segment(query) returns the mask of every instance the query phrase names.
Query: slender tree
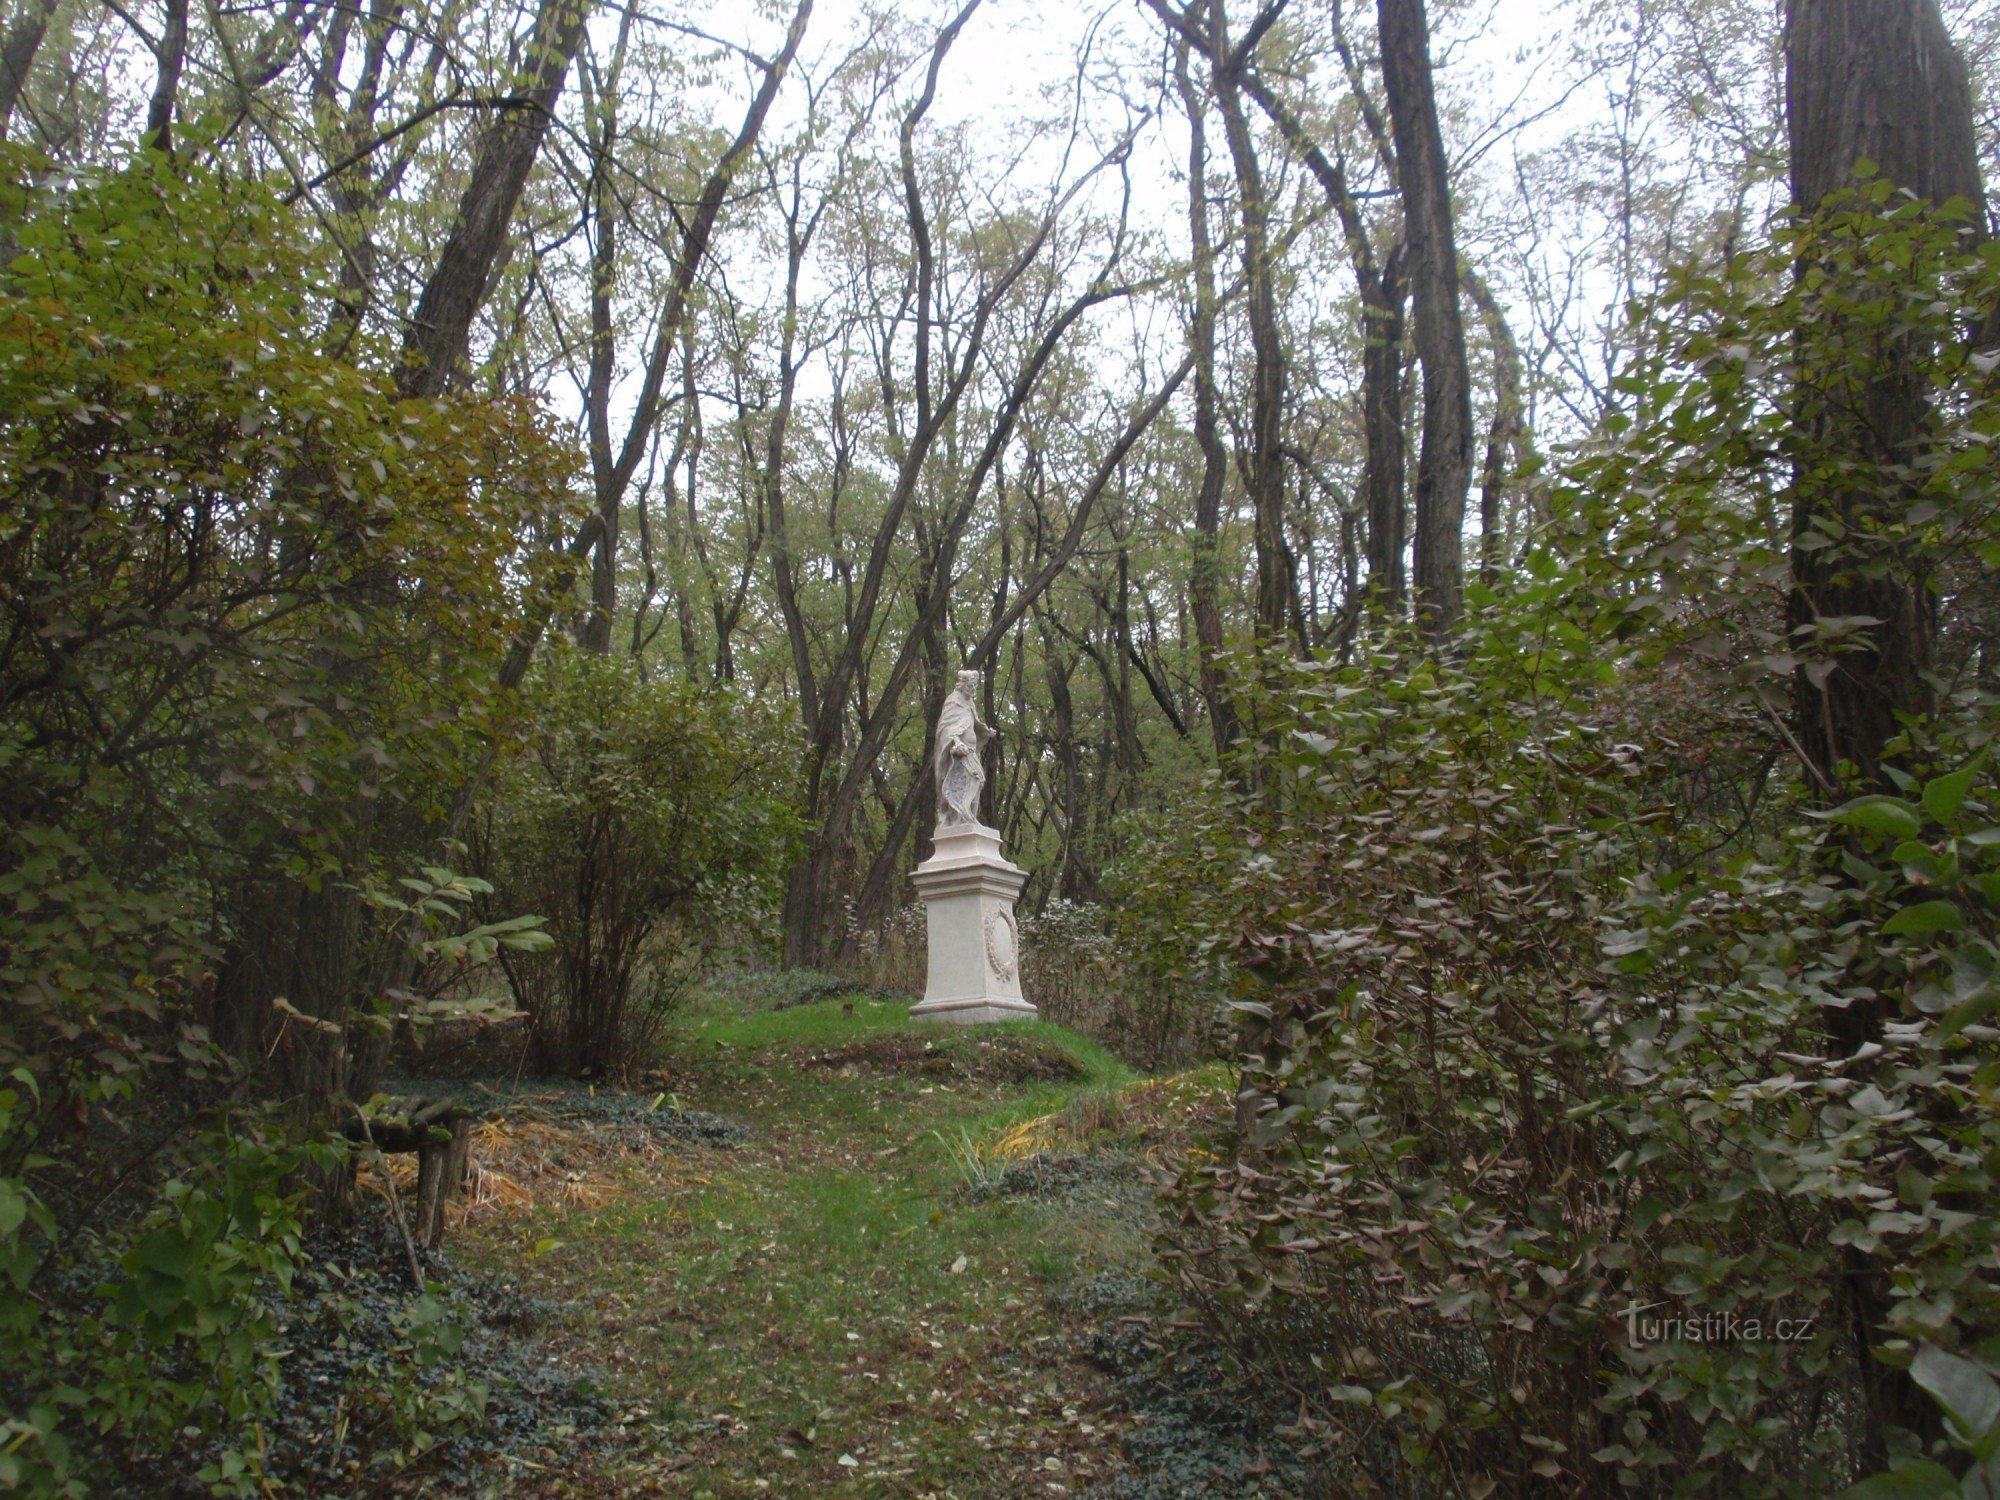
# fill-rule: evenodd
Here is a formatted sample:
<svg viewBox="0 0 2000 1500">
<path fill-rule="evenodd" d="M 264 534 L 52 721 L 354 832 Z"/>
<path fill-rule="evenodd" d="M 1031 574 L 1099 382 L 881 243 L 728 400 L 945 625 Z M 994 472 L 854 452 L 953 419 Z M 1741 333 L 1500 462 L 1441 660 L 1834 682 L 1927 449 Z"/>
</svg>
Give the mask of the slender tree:
<svg viewBox="0 0 2000 1500">
<path fill-rule="evenodd" d="M 749 159 L 811 18 L 811 0 L 799 0 L 776 58 L 760 64 L 762 76 L 733 138 L 708 174 L 693 210 L 681 233 L 667 295 L 655 324 L 637 399 L 622 442 L 613 448 L 610 419 L 616 348 L 610 297 L 617 266 L 616 235 L 619 217 L 608 186 L 616 165 L 611 158 L 616 133 L 608 119 L 603 128 L 591 195 L 597 238 L 592 268 L 591 355 L 585 391 L 595 505 L 591 526 L 592 608 L 582 637 L 587 648 L 604 653 L 610 649 L 616 601 L 621 514 L 632 482 L 656 438 L 656 428 L 699 270 L 710 246 L 722 208 L 740 169 Z M 782 448 L 782 423 L 775 429 Z"/>
<path fill-rule="evenodd" d="M 1414 509 L 1413 581 L 1417 610 L 1425 631 L 1434 641 L 1448 637 L 1462 614 L 1462 531 L 1473 456 L 1469 369 L 1459 301 L 1459 274 L 1448 175 L 1432 80 L 1428 27 L 1422 0 L 1378 0 L 1378 19 L 1382 64 L 1403 205 L 1414 308 L 1413 344 L 1422 369 L 1423 412 Z"/>
<path fill-rule="evenodd" d="M 1188 594 L 1201 664 L 1201 685 L 1218 757 L 1227 752 L 1239 733 L 1238 718 L 1221 664 L 1225 638 L 1220 603 L 1220 516 L 1229 463 L 1220 432 L 1216 361 L 1217 292 L 1209 211 L 1205 103 L 1196 90 L 1189 72 L 1189 42 L 1182 36 L 1175 52 L 1175 81 L 1189 124 L 1189 214 L 1194 300 L 1189 316 L 1189 339 L 1194 358 L 1194 435 L 1201 454 L 1201 474 L 1194 509 Z"/>
</svg>

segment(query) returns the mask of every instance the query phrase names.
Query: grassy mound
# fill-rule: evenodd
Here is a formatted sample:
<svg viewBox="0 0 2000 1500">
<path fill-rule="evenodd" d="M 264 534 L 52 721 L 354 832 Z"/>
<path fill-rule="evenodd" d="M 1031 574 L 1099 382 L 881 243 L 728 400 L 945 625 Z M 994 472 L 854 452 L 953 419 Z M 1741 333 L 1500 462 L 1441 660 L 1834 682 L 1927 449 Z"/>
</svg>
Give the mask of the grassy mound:
<svg viewBox="0 0 2000 1500">
<path fill-rule="evenodd" d="M 826 1051 L 808 1047 L 793 1052 L 803 1066 L 835 1070 L 863 1069 L 881 1073 L 986 1085 L 1010 1085 L 1031 1082 L 1078 1082 L 1087 1076 L 1085 1067 L 1057 1042 L 1038 1035 L 1029 1025 L 1012 1024 L 973 1030 L 927 1026 L 922 1033 L 887 1033 L 861 1038 Z"/>
</svg>

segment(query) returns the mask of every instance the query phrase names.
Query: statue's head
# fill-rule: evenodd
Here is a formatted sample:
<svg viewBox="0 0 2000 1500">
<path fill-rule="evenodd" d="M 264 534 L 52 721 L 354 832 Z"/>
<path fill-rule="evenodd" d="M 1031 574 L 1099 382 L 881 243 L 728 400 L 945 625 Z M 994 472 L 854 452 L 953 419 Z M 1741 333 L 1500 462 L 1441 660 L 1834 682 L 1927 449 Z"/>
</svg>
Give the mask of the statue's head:
<svg viewBox="0 0 2000 1500">
<path fill-rule="evenodd" d="M 956 690 L 969 698 L 975 696 L 979 684 L 980 676 L 978 670 L 966 669 L 957 674 Z"/>
</svg>

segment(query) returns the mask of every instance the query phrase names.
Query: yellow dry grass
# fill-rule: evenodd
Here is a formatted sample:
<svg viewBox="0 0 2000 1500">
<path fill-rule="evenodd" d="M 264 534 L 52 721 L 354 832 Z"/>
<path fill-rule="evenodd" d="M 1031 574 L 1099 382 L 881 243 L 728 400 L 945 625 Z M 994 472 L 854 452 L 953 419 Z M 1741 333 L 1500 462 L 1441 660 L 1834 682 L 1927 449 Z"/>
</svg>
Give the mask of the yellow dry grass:
<svg viewBox="0 0 2000 1500">
<path fill-rule="evenodd" d="M 1227 1109 L 1228 1073 L 1211 1066 L 1163 1078 L 1144 1080 L 1112 1092 L 1078 1095 L 1065 1109 L 1019 1122 L 1001 1134 L 988 1150 L 991 1158 L 1013 1160 L 1063 1148 L 1077 1149 L 1101 1134 L 1115 1133 L 1133 1140 L 1146 1162 L 1158 1167 L 1184 1147 L 1198 1123 Z"/>
<path fill-rule="evenodd" d="M 670 1157 L 649 1141 L 638 1145 L 590 1127 L 533 1119 L 493 1118 L 478 1123 L 471 1134 L 465 1190 L 446 1205 L 446 1225 L 453 1229 L 478 1219 L 528 1213 L 540 1208 L 587 1210 L 602 1207 L 618 1196 L 633 1164 L 645 1163 L 651 1190 L 659 1191 Z M 384 1167 L 400 1196 L 412 1201 L 417 1187 L 417 1160 L 413 1154 L 399 1154 L 359 1169 L 359 1186 L 380 1193 Z M 681 1170 L 673 1175 L 699 1185 L 707 1180 Z"/>
</svg>

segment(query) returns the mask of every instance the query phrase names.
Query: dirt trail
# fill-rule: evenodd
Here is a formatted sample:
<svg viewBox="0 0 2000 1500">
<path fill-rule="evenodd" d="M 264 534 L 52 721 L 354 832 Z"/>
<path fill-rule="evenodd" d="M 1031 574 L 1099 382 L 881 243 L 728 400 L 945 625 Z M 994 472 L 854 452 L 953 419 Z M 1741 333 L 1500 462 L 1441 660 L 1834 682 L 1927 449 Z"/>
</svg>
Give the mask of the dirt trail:
<svg viewBox="0 0 2000 1500">
<path fill-rule="evenodd" d="M 505 1118 L 491 1128 L 481 1190 L 453 1238 L 454 1254 L 473 1269 L 507 1277 L 548 1310 L 535 1333 L 547 1360 L 591 1376 L 609 1419 L 597 1432 L 511 1460 L 506 1493 L 525 1495 L 1043 1496 L 1201 1493 L 1139 1482 L 1129 1452 L 1145 1425 L 1108 1372 L 1146 1340 L 1151 1199 L 1132 1140 L 1098 1128 L 1136 1080 L 1096 1048 L 1055 1028 L 914 1029 L 899 1006 L 865 1003 L 691 1023 L 654 1096 L 605 1094 L 608 1127 Z M 655 1114 L 699 1110 L 747 1128 L 740 1145 L 631 1134 L 637 1107 Z M 1062 1139 L 1080 1123 L 1098 1137 L 1087 1153 Z"/>
</svg>

